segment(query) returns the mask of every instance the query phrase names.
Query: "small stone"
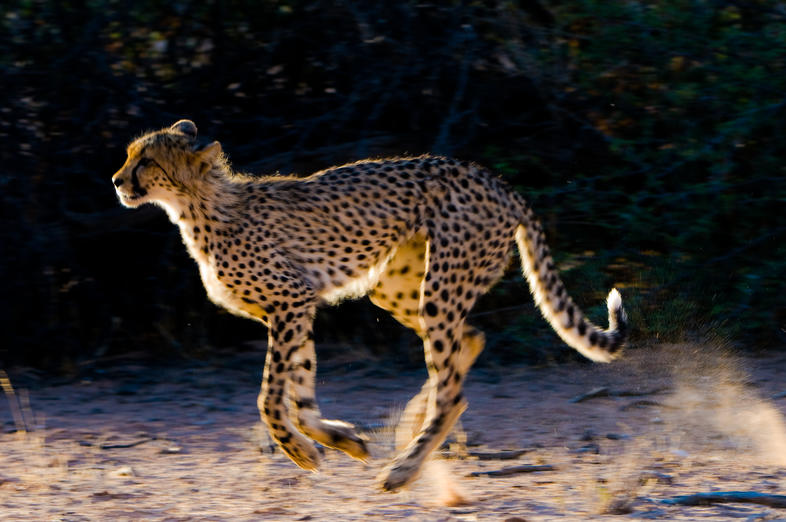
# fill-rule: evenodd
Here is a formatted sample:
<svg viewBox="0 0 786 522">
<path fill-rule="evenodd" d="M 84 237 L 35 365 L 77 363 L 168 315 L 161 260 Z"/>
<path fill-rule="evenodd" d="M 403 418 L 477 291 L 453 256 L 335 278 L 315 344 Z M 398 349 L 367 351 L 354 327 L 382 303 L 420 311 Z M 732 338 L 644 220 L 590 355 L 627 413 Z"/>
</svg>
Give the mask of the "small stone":
<svg viewBox="0 0 786 522">
<path fill-rule="evenodd" d="M 131 477 L 135 476 L 133 469 L 129 466 L 121 466 L 111 472 L 110 471 L 110 475 L 116 477 Z"/>
</svg>

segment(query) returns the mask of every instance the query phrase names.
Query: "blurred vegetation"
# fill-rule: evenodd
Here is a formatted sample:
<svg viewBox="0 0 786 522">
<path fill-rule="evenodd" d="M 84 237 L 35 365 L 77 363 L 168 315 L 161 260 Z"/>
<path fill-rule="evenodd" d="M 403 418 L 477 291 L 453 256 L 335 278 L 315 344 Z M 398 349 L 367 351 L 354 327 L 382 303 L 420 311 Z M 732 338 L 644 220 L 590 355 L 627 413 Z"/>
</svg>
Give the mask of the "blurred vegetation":
<svg viewBox="0 0 786 522">
<path fill-rule="evenodd" d="M 131 351 L 194 356 L 214 347 L 265 338 L 261 326 L 229 316 L 207 302 L 195 268 L 162 211 L 151 207 L 130 212 L 118 206 L 109 177 L 124 161 L 124 145 L 137 134 L 189 116 L 204 135 L 221 140 L 237 169 L 253 172 L 303 172 L 369 156 L 431 152 L 484 162 L 526 195 L 543 221 L 570 291 L 597 322 L 605 323 L 602 299 L 613 284 L 621 288 L 636 327 L 635 339 L 674 339 L 709 329 L 754 348 L 783 344 L 786 319 L 785 293 L 786 177 L 786 3 L 770 0 L 706 1 L 519 1 L 451 2 L 251 1 L 9 0 L 0 7 L 0 70 L 3 80 L 0 109 L 0 280 L 2 284 L 0 363 L 21 362 L 68 369 L 69 365 Z M 491 349 L 501 357 L 542 359 L 565 351 L 533 308 L 521 276 L 515 271 L 477 305 L 474 321 L 486 329 Z M 417 353 L 417 345 L 382 312 L 362 301 L 319 312 L 317 332 L 325 344 L 358 343 L 373 349 Z"/>
</svg>

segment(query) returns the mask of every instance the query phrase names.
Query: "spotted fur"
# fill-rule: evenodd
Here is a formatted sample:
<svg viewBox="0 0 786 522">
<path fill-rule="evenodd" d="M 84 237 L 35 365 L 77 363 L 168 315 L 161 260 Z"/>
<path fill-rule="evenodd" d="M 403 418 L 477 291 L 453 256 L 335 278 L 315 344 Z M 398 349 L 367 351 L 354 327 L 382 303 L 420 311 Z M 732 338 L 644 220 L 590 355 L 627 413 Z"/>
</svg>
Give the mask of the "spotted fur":
<svg viewBox="0 0 786 522">
<path fill-rule="evenodd" d="M 379 482 L 385 490 L 398 490 L 416 477 L 426 457 L 442 442 L 467 405 L 461 391 L 466 374 L 483 347 L 483 335 L 464 321 L 477 298 L 489 289 L 503 273 L 516 243 L 531 292 L 544 316 L 564 341 L 592 360 L 607 362 L 620 355 L 626 335 L 626 317 L 618 291 L 612 290 L 608 297 L 609 329 L 603 330 L 590 323 L 565 291 L 548 250 L 542 228 L 522 197 L 481 167 L 471 163 L 430 156 L 363 161 L 329 169 L 301 178 L 286 176 L 249 177 L 232 172 L 218 142 L 198 147 L 196 125 L 183 119 L 168 128 L 143 135 L 128 146 L 126 163 L 112 178 L 122 205 L 133 208 L 148 202 L 162 206 L 181 232 L 185 245 L 197 264 L 209 298 L 232 312 L 261 322 L 269 328 L 269 343 L 258 407 L 274 441 L 300 468 L 316 470 L 320 456 L 312 440 L 364 461 L 369 456 L 365 440 L 351 424 L 321 418 L 314 391 L 316 362 L 311 324 L 318 304 L 364 294 L 423 339 L 429 380 L 408 406 L 397 434 L 401 451 L 382 473 Z"/>
</svg>

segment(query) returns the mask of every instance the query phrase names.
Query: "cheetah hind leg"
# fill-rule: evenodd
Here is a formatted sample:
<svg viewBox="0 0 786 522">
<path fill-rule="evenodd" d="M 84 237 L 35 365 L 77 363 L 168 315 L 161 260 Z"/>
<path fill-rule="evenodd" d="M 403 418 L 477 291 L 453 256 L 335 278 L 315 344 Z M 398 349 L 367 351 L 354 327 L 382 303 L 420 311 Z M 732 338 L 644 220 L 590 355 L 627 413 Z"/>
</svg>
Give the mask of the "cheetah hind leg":
<svg viewBox="0 0 786 522">
<path fill-rule="evenodd" d="M 461 338 L 454 333 L 457 328 L 463 332 L 463 325 L 459 323 L 454 326 L 448 325 L 443 331 L 438 328 L 429 331 L 429 339 L 425 342 L 426 356 L 429 366 L 429 388 L 424 419 L 418 433 L 382 472 L 378 479 L 383 490 L 396 491 L 417 479 L 427 458 L 445 439 L 468 405 L 461 392 L 463 376 L 457 369 L 465 367 L 459 363 L 461 353 L 460 349 L 455 352 L 444 349 L 444 346 L 460 345 Z M 442 350 L 434 349 L 441 344 Z"/>
<path fill-rule="evenodd" d="M 322 419 L 315 397 L 314 379 L 316 372 L 316 358 L 313 339 L 309 337 L 293 357 L 293 369 L 289 384 L 288 395 L 290 400 L 294 405 L 294 421 L 301 432 L 324 446 L 340 450 L 360 461 L 366 462 L 369 456 L 365 437 L 357 432 L 352 424 L 338 420 Z"/>
<path fill-rule="evenodd" d="M 423 386 L 419 393 L 409 401 L 403 411 L 396 429 L 396 449 L 401 450 L 410 443 L 421 429 L 426 416 L 426 411 L 430 393 L 434 391 L 434 387 L 430 378 Z M 481 331 L 470 325 L 465 324 L 462 337 L 460 356 L 456 365 L 462 376 L 466 374 L 484 348 L 485 344 L 485 336 Z"/>
<path fill-rule="evenodd" d="M 446 435 L 455 424 L 467 407 L 466 399 L 460 399 L 438 415 L 436 424 L 429 423 L 429 426 L 421 428 L 417 435 L 391 463 L 387 465 L 377 477 L 378 482 L 384 491 L 394 492 L 408 485 L 419 477 L 424 461 L 433 450 L 443 442 Z M 424 421 L 429 417 L 425 414 Z M 435 391 L 437 386 L 431 386 Z"/>
<path fill-rule="evenodd" d="M 427 264 L 428 250 L 426 238 L 423 234 L 417 234 L 407 243 L 400 245 L 375 287 L 369 294 L 371 301 L 379 307 L 388 311 L 398 322 L 413 330 L 424 342 L 427 337 L 426 326 L 419 313 Z M 381 473 L 380 480 L 383 489 L 390 490 L 396 489 L 413 480 L 418 475 L 420 466 L 432 449 L 425 449 L 424 443 L 432 448 L 444 438 L 444 431 L 449 431 L 466 405 L 455 404 L 450 415 L 442 418 L 440 433 L 426 434 L 426 438 L 422 437 L 421 448 L 413 452 L 404 451 L 423 430 L 428 417 L 429 406 L 437 403 L 437 379 L 432 374 L 420 391 L 408 404 L 403 412 L 396 431 L 397 449 L 401 452 L 399 457 Z M 462 330 L 461 348 L 455 358 L 460 382 L 484 346 L 482 334 L 471 326 L 456 326 Z M 411 454 L 406 463 L 401 460 L 403 454 Z M 427 440 L 436 437 L 439 441 Z"/>
</svg>

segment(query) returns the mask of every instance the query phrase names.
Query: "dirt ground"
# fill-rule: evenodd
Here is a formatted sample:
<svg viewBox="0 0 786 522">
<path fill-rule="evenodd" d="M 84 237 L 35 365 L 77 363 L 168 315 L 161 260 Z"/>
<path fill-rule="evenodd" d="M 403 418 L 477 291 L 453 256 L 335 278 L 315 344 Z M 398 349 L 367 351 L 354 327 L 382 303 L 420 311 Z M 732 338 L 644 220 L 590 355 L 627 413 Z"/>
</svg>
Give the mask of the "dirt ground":
<svg viewBox="0 0 786 522">
<path fill-rule="evenodd" d="M 786 495 L 786 355 L 783 351 L 760 358 L 730 356 L 726 351 L 705 345 L 664 345 L 627 351 L 624 359 L 609 365 L 570 364 L 542 367 L 486 365 L 471 372 L 465 388 L 470 405 L 450 443 L 409 490 L 395 494 L 379 492 L 374 479 L 393 451 L 392 423 L 410 396 L 418 391 L 426 372 L 399 372 L 387 364 L 330 361 L 320 367 L 318 397 L 325 416 L 354 422 L 368 432 L 373 459 L 366 465 L 333 450 L 326 450 L 320 473 L 302 472 L 278 451 L 271 451 L 255 410 L 263 354 L 234 356 L 216 368 L 215 361 L 178 368 L 153 369 L 126 363 L 74 383 L 51 383 L 31 371 L 9 371 L 5 398 L 0 398 L 0 520 L 363 520 L 394 519 L 437 521 L 470 520 L 608 520 L 618 518 L 684 520 L 786 520 L 786 509 L 741 503 L 688 506 L 665 503 L 674 496 L 717 491 L 753 491 L 775 495 Z M 551 466 L 536 472 L 487 475 L 481 473 L 526 465 Z M 451 494 L 466 497 L 468 504 L 448 507 Z"/>
</svg>

